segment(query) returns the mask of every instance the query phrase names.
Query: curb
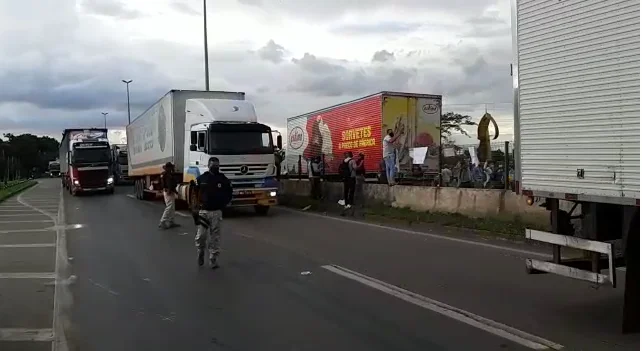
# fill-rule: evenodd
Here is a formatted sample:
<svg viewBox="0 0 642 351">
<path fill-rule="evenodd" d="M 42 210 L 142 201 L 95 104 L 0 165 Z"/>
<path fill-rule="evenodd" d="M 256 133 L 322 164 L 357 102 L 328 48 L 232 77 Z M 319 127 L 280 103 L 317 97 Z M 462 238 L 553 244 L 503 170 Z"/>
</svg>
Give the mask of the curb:
<svg viewBox="0 0 642 351">
<path fill-rule="evenodd" d="M 38 182 L 34 180 L 28 180 L 14 185 L 9 188 L 7 193 L 3 195 L 0 195 L 0 203 L 1 203 L 5 200 L 10 198 L 31 187 L 37 184 Z"/>
</svg>

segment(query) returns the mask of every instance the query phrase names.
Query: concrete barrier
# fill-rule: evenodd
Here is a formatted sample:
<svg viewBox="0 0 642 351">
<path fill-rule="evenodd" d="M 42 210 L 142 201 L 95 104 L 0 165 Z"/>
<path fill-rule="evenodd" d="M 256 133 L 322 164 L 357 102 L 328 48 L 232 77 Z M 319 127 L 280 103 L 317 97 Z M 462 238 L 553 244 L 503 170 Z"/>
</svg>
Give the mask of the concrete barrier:
<svg viewBox="0 0 642 351">
<path fill-rule="evenodd" d="M 545 226 L 549 225 L 549 213 L 543 208 L 536 205 L 529 206 L 526 201 L 526 197 L 516 194 L 511 191 L 488 189 L 470 189 L 445 187 L 441 188 L 431 187 L 398 185 L 393 187 L 383 184 L 366 183 L 363 190 L 365 203 L 381 203 L 399 208 L 407 208 L 420 212 L 434 212 L 459 214 L 474 218 L 489 217 L 506 220 L 520 220 L 524 222 Z M 281 196 L 310 196 L 310 182 L 306 180 L 281 180 L 280 185 Z M 336 202 L 343 197 L 343 183 L 324 182 L 322 186 L 326 201 Z M 561 201 L 560 208 L 568 210 L 573 204 L 569 202 Z"/>
</svg>

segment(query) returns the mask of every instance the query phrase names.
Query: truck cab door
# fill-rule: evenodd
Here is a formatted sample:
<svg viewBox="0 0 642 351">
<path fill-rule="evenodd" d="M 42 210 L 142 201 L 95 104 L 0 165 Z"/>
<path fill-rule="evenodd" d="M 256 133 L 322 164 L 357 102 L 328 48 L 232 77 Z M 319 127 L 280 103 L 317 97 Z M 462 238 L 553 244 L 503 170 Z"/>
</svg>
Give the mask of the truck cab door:
<svg viewBox="0 0 642 351">
<path fill-rule="evenodd" d="M 206 151 L 207 141 L 206 143 L 207 130 L 203 129 L 196 130 L 192 130 L 190 133 L 190 146 L 191 144 L 189 155 L 189 167 L 201 167 L 207 163 L 203 161 L 203 157 L 206 157 Z M 195 150 L 191 150 L 194 148 L 195 145 Z"/>
</svg>

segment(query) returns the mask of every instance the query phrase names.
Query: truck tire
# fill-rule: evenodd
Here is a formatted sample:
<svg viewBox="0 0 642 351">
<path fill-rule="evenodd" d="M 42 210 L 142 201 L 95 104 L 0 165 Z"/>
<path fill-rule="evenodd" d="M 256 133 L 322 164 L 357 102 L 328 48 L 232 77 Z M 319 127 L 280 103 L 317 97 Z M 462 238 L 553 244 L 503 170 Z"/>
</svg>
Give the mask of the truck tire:
<svg viewBox="0 0 642 351">
<path fill-rule="evenodd" d="M 255 212 L 259 215 L 260 215 L 264 216 L 268 214 L 270 207 L 271 206 L 267 206 L 258 205 L 254 206 Z"/>
<path fill-rule="evenodd" d="M 142 200 L 142 190 L 141 181 L 140 179 L 136 179 L 134 183 L 135 195 L 136 199 L 141 200 Z"/>
</svg>

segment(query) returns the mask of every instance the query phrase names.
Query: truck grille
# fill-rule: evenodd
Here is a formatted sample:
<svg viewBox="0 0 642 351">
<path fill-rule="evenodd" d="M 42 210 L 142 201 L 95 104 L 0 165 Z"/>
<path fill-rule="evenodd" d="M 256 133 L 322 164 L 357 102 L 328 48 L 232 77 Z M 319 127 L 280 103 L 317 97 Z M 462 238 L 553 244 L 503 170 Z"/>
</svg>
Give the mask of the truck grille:
<svg viewBox="0 0 642 351">
<path fill-rule="evenodd" d="M 259 164 L 232 164 L 220 165 L 220 171 L 228 177 L 235 188 L 250 187 L 254 187 L 258 184 L 262 184 L 264 180 L 265 175 L 268 170 L 269 164 L 265 163 Z"/>
<path fill-rule="evenodd" d="M 80 185 L 83 188 L 94 188 L 105 187 L 107 183 L 106 183 L 108 176 L 108 170 L 85 170 L 83 171 L 79 171 L 78 173 Z"/>
</svg>

